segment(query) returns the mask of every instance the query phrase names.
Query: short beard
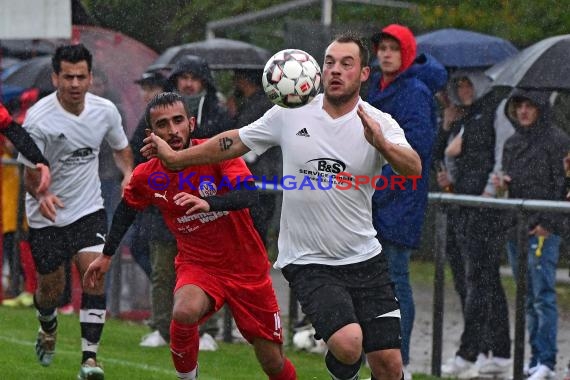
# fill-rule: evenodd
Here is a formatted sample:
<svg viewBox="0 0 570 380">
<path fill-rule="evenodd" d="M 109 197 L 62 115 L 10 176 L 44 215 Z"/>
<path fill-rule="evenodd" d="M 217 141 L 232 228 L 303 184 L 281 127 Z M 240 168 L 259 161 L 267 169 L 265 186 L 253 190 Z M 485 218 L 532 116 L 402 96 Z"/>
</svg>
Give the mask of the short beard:
<svg viewBox="0 0 570 380">
<path fill-rule="evenodd" d="M 325 92 L 325 96 L 329 103 L 333 105 L 334 106 L 339 106 L 343 105 L 347 103 L 353 98 L 355 94 L 358 94 L 358 91 L 356 90 L 349 93 L 333 96 L 327 93 L 326 89 Z"/>
</svg>

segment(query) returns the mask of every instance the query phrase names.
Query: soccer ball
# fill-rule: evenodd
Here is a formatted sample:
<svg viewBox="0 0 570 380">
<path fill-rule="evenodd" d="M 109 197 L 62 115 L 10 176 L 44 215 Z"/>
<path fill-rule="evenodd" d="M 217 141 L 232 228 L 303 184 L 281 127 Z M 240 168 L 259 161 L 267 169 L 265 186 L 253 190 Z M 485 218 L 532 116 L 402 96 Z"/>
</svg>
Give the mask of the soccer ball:
<svg viewBox="0 0 570 380">
<path fill-rule="evenodd" d="M 321 86 L 321 70 L 319 65 L 313 57 L 304 51 L 296 49 L 287 49 L 279 52 L 272 56 L 266 64 L 262 76 L 263 87 L 268 97 L 273 103 L 286 108 L 295 108 L 300 107 L 308 103 L 319 93 Z"/>
<path fill-rule="evenodd" d="M 314 328 L 311 328 L 307 330 L 302 330 L 295 333 L 292 340 L 294 348 L 298 350 L 302 350 L 314 353 L 322 354 L 326 353 L 327 349 L 326 343 L 321 339 L 318 340 L 314 338 L 315 332 Z"/>
</svg>

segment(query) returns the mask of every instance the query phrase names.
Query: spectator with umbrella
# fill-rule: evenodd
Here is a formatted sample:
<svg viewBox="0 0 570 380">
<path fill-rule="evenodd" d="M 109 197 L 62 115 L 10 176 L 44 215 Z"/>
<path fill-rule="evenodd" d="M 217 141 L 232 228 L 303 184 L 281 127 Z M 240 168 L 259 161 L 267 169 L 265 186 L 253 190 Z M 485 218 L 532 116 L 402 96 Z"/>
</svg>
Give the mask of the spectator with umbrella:
<svg viewBox="0 0 570 380">
<path fill-rule="evenodd" d="M 406 138 L 422 160 L 422 176 L 417 182 L 417 188 L 408 187 L 404 189 L 375 191 L 373 197 L 373 219 L 378 238 L 388 259 L 391 280 L 395 283 L 395 292 L 400 304 L 402 316 L 401 324 L 402 332 L 402 357 L 404 366 L 409 365 L 409 348 L 415 312 L 415 308 L 409 278 L 409 264 L 412 251 L 419 247 L 422 226 L 427 205 L 428 181 L 433 145 L 437 128 L 435 94 L 444 87 L 447 80 L 447 74 L 444 67 L 430 56 L 422 55 L 416 58 L 416 41 L 411 31 L 405 26 L 393 24 L 384 28 L 372 37 L 381 72 L 372 74 L 369 87 L 367 101 L 377 108 L 392 115 L 404 131 Z M 382 178 L 390 178 L 397 174 L 389 164 L 382 168 Z M 405 380 L 411 380 L 411 373 L 405 368 Z"/>
</svg>

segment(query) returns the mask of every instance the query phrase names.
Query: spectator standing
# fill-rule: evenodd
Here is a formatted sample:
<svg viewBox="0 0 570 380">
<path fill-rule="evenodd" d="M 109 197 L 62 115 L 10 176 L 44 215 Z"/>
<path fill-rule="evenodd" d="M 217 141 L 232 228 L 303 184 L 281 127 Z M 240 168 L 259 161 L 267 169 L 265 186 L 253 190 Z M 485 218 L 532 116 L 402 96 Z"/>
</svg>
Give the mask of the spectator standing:
<svg viewBox="0 0 570 380">
<path fill-rule="evenodd" d="M 233 309 L 237 325 L 253 347 L 263 370 L 270 380 L 297 380 L 295 368 L 282 352 L 283 338 L 278 305 L 268 270 L 270 265 L 262 242 L 253 225 L 247 208 L 255 202 L 257 197 L 253 182 L 241 183 L 240 179 L 251 175 L 242 159 L 229 160 L 223 163 L 190 167 L 178 172 L 170 171 L 156 158 L 136 168 L 119 207 L 114 217 L 111 233 L 102 255 L 90 266 L 85 277 L 87 283 L 96 286 L 108 268 L 110 259 L 127 228 L 134 219 L 136 211 L 153 204 L 160 209 L 172 233 L 176 236 L 180 251 L 176 258 L 177 276 L 170 345 L 172 356 L 178 379 L 195 380 L 198 374 L 199 324 L 203 322 L 226 303 Z M 190 140 L 190 134 L 196 120 L 189 116 L 181 96 L 174 93 L 162 93 L 148 104 L 145 116 L 154 133 L 176 150 L 181 150 L 189 146 L 202 144 L 202 140 Z M 167 188 L 153 189 L 148 182 L 149 176 L 160 172 L 169 177 Z"/>
<path fill-rule="evenodd" d="M 392 24 L 382 29 L 380 33 L 375 34 L 372 39 L 380 67 L 380 71 L 373 74 L 369 82 L 367 101 L 373 106 L 391 115 L 403 129 L 407 140 L 420 157 L 422 164 L 421 178 L 417 182 L 417 188 L 412 187 L 378 190 L 373 194 L 373 222 L 384 252 L 388 256 L 390 276 L 395 285 L 395 291 L 399 301 L 402 315 L 402 358 L 405 367 L 410 363 L 409 349 L 415 314 L 414 302 L 409 277 L 409 264 L 412 250 L 419 248 L 422 227 L 426 209 L 432 151 L 437 127 L 437 107 L 434 95 L 445 86 L 447 79 L 447 72 L 441 64 L 428 55 L 421 55 L 416 58 L 416 41 L 410 29 L 402 25 Z M 389 165 L 382 167 L 383 178 L 392 178 L 398 173 Z M 411 379 L 411 373 L 405 370 L 405 380 Z"/>
<path fill-rule="evenodd" d="M 233 127 L 233 122 L 227 110 L 222 104 L 219 99 L 213 77 L 206 61 L 202 57 L 191 55 L 186 55 L 177 62 L 168 79 L 167 86 L 167 90 L 176 92 L 183 96 L 186 103 L 191 114 L 196 117 L 196 127 L 192 134 L 192 138 L 209 138 Z"/>
<path fill-rule="evenodd" d="M 450 209 L 449 231 L 458 251 L 450 253 L 449 257 L 455 257 L 453 270 L 457 289 L 462 299 L 464 318 L 464 328 L 459 349 L 454 357 L 442 366 L 442 373 L 447 376 L 456 376 L 462 378 L 474 378 L 480 375 L 506 375 L 510 367 L 510 346 L 508 308 L 499 270 L 503 241 L 501 237 L 499 220 L 501 216 L 499 211 L 469 207 L 459 207 Z M 453 169 L 453 187 L 455 194 L 488 195 L 486 191 L 487 179 L 494 166 L 495 158 L 495 110 L 500 100 L 499 94 L 492 92 L 483 95 L 481 89 L 474 84 L 481 84 L 474 73 L 458 73 L 454 79 L 456 83 L 458 98 L 467 98 L 467 94 L 472 93 L 470 105 L 462 110 L 463 116 L 449 124 L 448 133 L 442 128 L 436 153 L 440 155 L 445 141 L 445 157 L 449 167 Z M 448 172 L 439 173 L 439 181 L 445 184 L 440 178 L 448 176 Z M 449 250 L 454 249 L 454 245 L 446 247 Z"/>
<path fill-rule="evenodd" d="M 368 52 L 358 37 L 348 34 L 336 38 L 326 49 L 323 66 L 324 94 L 317 95 L 308 105 L 295 109 L 284 109 L 276 105 L 261 118 L 241 129 L 228 131 L 195 147 L 176 152 L 154 134 L 149 137 L 142 153 L 150 156 L 156 153 L 169 168 L 206 164 L 240 156 L 252 149 L 259 155 L 272 146 L 281 146 L 283 153 L 283 176 L 290 176 L 298 184 L 312 184 L 284 192 L 279 241 L 279 253 L 275 266 L 281 269 L 319 336 L 325 340 L 329 349 L 324 359 L 332 380 L 357 380 L 364 352 L 375 378 L 398 380 L 403 376 L 400 349 L 400 310 L 389 279 L 387 259 L 373 229 L 371 211 L 372 184 L 356 186 L 349 178 L 350 188 L 335 186 L 336 177 L 325 171 L 313 176 L 302 173 L 318 171 L 318 164 L 337 163 L 348 173 L 354 173 L 371 178 L 378 174 L 383 164 L 390 163 L 401 175 L 420 175 L 421 163 L 417 154 L 406 141 L 403 131 L 393 119 L 359 98 L 360 85 L 369 77 Z M 351 223 L 351 228 L 346 228 L 347 217 Z M 326 191 L 319 188 L 325 185 L 330 185 Z M 299 130 L 307 131 L 304 135 L 297 134 Z"/>
<path fill-rule="evenodd" d="M 477 81 L 472 80 L 467 73 L 459 72 L 453 74 L 448 84 L 445 98 L 442 121 L 434 146 L 433 152 L 437 183 L 440 189 L 445 192 L 454 192 L 454 185 L 456 174 L 455 158 L 444 153 L 454 139 L 461 131 L 461 124 L 460 120 L 468 114 L 474 102 L 478 97 L 476 87 Z M 464 311 L 467 291 L 465 280 L 465 262 L 461 252 L 460 246 L 465 236 L 464 231 L 464 220 L 462 210 L 459 206 L 449 205 L 447 209 L 447 217 L 446 252 L 453 278 L 455 289 L 459 297 L 462 309 Z"/>
<path fill-rule="evenodd" d="M 564 200 L 565 176 L 563 161 L 570 150 L 570 138 L 566 133 L 552 125 L 550 117 L 549 92 L 515 89 L 507 102 L 506 113 L 515 127 L 515 133 L 505 143 L 503 154 L 503 165 L 504 177 L 502 183 L 497 178 L 496 183 L 503 192 L 508 191 L 508 198 L 555 200 Z M 558 314 L 555 285 L 556 281 L 556 271 L 563 228 L 568 219 L 567 215 L 539 212 L 531 214 L 528 219 L 529 240 L 528 245 L 528 285 L 526 303 L 528 332 L 531 349 L 531 356 L 528 370 L 529 380 L 539 380 L 554 379 L 557 349 L 557 326 Z M 516 239 L 516 234 L 509 234 L 508 253 L 515 276 L 518 274 Z"/>
<path fill-rule="evenodd" d="M 56 91 L 37 102 L 27 113 L 24 126 L 48 160 L 52 163 L 53 176 L 50 190 L 39 194 L 34 187 L 38 174 L 26 167 L 26 208 L 30 231 L 30 241 L 32 253 L 38 274 L 38 288 L 33 299 L 40 325 L 36 343 L 36 354 L 41 365 L 49 366 L 54 357 L 57 332 L 57 314 L 56 309 L 65 285 L 64 263 L 73 259 L 80 273 L 84 273 L 88 266 L 103 249 L 107 227 L 98 174 L 98 153 L 103 139 L 107 140 L 114 150 L 117 164 L 127 181 L 132 171 L 132 153 L 122 127 L 120 113 L 110 101 L 87 92 L 92 79 L 92 56 L 88 49 L 80 44 L 59 46 L 52 59 L 52 81 Z M 103 282 L 97 288 L 83 289 L 79 319 L 81 328 L 82 346 L 81 366 L 78 379 L 103 379 L 104 374 L 96 358 L 106 314 L 106 304 Z M 27 164 L 27 160 L 20 155 L 18 159 Z"/>
</svg>

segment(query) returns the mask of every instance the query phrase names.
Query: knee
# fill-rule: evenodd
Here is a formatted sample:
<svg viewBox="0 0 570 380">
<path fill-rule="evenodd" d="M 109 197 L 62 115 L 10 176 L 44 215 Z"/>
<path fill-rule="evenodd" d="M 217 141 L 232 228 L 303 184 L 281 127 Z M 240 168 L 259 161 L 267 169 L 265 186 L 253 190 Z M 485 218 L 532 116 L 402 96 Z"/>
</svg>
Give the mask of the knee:
<svg viewBox="0 0 570 380">
<path fill-rule="evenodd" d="M 334 357 L 340 362 L 347 365 L 351 365 L 360 360 L 362 353 L 363 340 L 361 327 L 357 324 L 352 324 L 345 326 L 336 332 L 328 339 L 327 344 Z"/>
<path fill-rule="evenodd" d="M 403 365 L 401 361 L 391 361 L 383 363 L 383 369 L 382 373 L 386 374 L 386 378 L 388 379 L 399 380 L 402 378 L 403 372 Z"/>
<path fill-rule="evenodd" d="M 350 341 L 346 340 L 346 341 L 337 342 L 334 348 L 330 348 L 336 358 L 342 363 L 346 365 L 351 365 L 355 363 L 361 359 L 362 353 L 362 343 L 356 344 Z"/>
<path fill-rule="evenodd" d="M 187 324 L 194 324 L 198 322 L 200 318 L 199 313 L 191 307 L 181 307 L 175 306 L 173 310 L 172 317 L 175 320 L 180 323 Z"/>
<path fill-rule="evenodd" d="M 379 379 L 382 378 L 384 379 L 399 380 L 402 378 L 403 372 L 403 365 L 401 357 L 399 350 L 390 350 L 391 352 L 385 355 L 379 355 L 369 354 L 368 359 L 371 369 L 375 377 Z"/>
</svg>

